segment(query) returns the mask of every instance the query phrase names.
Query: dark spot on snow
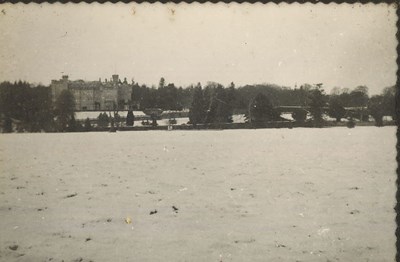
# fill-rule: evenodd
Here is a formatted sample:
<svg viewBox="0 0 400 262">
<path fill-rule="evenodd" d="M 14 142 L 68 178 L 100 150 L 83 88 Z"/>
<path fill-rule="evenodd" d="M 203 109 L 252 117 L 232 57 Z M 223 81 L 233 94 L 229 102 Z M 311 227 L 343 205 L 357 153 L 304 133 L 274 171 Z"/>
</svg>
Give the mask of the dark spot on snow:
<svg viewBox="0 0 400 262">
<path fill-rule="evenodd" d="M 155 192 L 150 190 L 147 192 L 150 194 L 155 194 Z"/>
<path fill-rule="evenodd" d="M 67 195 L 66 198 L 69 198 L 77 196 L 77 193 L 72 193 L 74 194 Z"/>
<path fill-rule="evenodd" d="M 21 186 L 17 186 L 16 189 L 24 189 L 26 187 Z"/>
<path fill-rule="evenodd" d="M 357 214 L 361 212 L 358 210 L 353 210 L 349 213 L 352 214 Z"/>
<path fill-rule="evenodd" d="M 112 220 L 111 218 L 108 218 L 106 221 L 110 223 Z"/>
<path fill-rule="evenodd" d="M 81 258 L 78 258 L 72 261 L 75 262 L 82 262 L 83 260 L 83 258 L 79 257 Z"/>
<path fill-rule="evenodd" d="M 350 190 L 359 190 L 361 188 L 355 187 L 351 187 Z"/>
<path fill-rule="evenodd" d="M 230 188 L 231 191 L 237 190 L 234 188 Z"/>
<path fill-rule="evenodd" d="M 17 245 L 12 245 L 8 247 L 10 248 L 8 249 L 15 251 L 20 247 Z"/>
<path fill-rule="evenodd" d="M 154 211 L 150 211 L 150 215 L 156 214 L 158 211 L 156 210 L 152 210 Z"/>
<path fill-rule="evenodd" d="M 278 244 L 280 243 L 276 244 L 276 247 L 279 247 L 277 248 L 282 247 L 286 247 L 286 245 L 282 244 Z"/>
<path fill-rule="evenodd" d="M 89 242 L 87 241 L 93 240 L 91 238 L 87 238 L 86 237 L 85 242 Z"/>
<path fill-rule="evenodd" d="M 44 195 L 44 192 L 39 192 L 35 195 Z"/>
<path fill-rule="evenodd" d="M 234 243 L 251 243 L 255 242 L 255 239 L 253 238 L 245 240 L 235 240 Z"/>
<path fill-rule="evenodd" d="M 10 180 L 14 180 L 18 178 L 16 177 L 11 177 Z"/>
<path fill-rule="evenodd" d="M 173 206 L 172 207 L 175 213 L 179 213 L 178 212 L 179 209 L 177 207 Z"/>
</svg>

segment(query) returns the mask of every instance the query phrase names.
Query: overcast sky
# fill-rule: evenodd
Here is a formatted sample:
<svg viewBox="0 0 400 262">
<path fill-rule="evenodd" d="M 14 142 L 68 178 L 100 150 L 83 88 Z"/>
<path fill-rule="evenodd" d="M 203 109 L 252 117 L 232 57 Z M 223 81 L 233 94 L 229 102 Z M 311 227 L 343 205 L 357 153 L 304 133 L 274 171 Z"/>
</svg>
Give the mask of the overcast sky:
<svg viewBox="0 0 400 262">
<path fill-rule="evenodd" d="M 246 84 L 271 83 L 293 87 L 305 83 L 323 83 L 327 92 L 334 86 L 353 88 L 359 85 L 368 85 L 371 94 L 380 93 L 384 87 L 394 85 L 396 81 L 396 20 L 395 7 L 384 4 L 377 5 L 319 4 L 242 5 L 236 4 L 181 4 L 177 5 L 147 4 L 40 4 L 16 5 L 4 4 L 0 6 L 0 81 L 21 79 L 37 83 L 49 84 L 52 79 L 59 79 L 62 74 L 68 74 L 72 80 L 77 79 L 94 80 L 110 78 L 113 73 L 150 85 L 157 85 L 162 76 L 170 83 L 185 87 L 192 83 L 214 81 L 226 85 L 232 81 L 238 86 Z"/>
</svg>

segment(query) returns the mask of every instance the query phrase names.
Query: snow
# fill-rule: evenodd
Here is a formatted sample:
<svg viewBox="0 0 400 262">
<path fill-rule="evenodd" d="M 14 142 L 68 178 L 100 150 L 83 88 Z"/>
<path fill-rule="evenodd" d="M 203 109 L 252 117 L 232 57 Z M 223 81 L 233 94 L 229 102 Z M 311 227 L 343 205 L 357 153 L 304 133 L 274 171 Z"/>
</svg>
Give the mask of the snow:
<svg viewBox="0 0 400 262">
<path fill-rule="evenodd" d="M 308 128 L 207 131 L 143 131 L 110 133 L 6 134 L 0 136 L 0 217 L 1 236 L 0 241 L 0 260 L 9 261 L 176 261 L 395 261 L 395 192 L 396 144 L 395 127 L 357 127 L 353 129 L 338 128 L 312 129 Z"/>
<path fill-rule="evenodd" d="M 174 125 L 178 125 L 187 124 L 189 121 L 189 117 L 183 117 L 181 118 L 175 118 L 176 122 L 177 121 Z M 158 125 L 166 126 L 169 125 L 169 119 L 160 119 L 162 120 L 157 120 Z M 136 122 L 135 123 L 136 125 Z"/>
<path fill-rule="evenodd" d="M 245 115 L 243 114 L 234 114 L 236 115 L 232 115 L 233 124 L 234 123 L 245 123 L 246 121 Z"/>
<path fill-rule="evenodd" d="M 106 112 L 108 116 L 109 115 L 109 111 L 77 111 L 79 112 L 75 112 L 75 119 L 80 120 L 84 120 L 88 118 L 92 120 L 93 120 L 97 119 L 100 113 L 102 113 Z M 147 116 L 141 111 L 133 111 L 134 116 Z M 118 114 L 125 119 L 128 111 L 118 111 Z M 113 116 L 113 112 L 111 112 L 111 116 Z"/>
</svg>

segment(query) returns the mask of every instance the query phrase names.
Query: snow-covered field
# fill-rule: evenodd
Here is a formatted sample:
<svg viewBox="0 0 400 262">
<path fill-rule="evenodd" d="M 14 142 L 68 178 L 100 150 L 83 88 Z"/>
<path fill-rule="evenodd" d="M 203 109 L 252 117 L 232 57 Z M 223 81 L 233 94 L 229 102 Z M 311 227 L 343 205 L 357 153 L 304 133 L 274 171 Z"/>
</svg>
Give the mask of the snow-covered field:
<svg viewBox="0 0 400 262">
<path fill-rule="evenodd" d="M 256 261 L 394 261 L 395 257 L 395 141 L 395 127 L 355 127 L 357 128 L 227 130 L 223 131 L 158 131 L 98 133 L 32 134 L 6 134 L 0 136 L 0 261 Z"/>
</svg>

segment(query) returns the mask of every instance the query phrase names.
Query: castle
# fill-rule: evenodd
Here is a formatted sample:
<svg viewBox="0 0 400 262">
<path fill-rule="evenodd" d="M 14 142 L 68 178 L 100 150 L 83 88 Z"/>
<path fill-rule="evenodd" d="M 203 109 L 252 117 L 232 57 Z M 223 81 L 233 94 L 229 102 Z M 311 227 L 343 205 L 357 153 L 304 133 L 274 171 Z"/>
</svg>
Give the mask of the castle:
<svg viewBox="0 0 400 262">
<path fill-rule="evenodd" d="M 72 81 L 68 79 L 68 75 L 63 75 L 60 80 L 52 80 L 51 85 L 51 89 L 53 102 L 55 101 L 63 90 L 69 90 L 74 96 L 76 104 L 76 111 L 105 110 L 128 110 L 132 99 L 132 84 L 129 85 L 125 77 L 123 82 L 120 80 L 118 75 L 114 74 L 108 82 L 107 78 L 103 83 L 100 78 L 99 81 L 88 81 L 78 80 Z"/>
</svg>

